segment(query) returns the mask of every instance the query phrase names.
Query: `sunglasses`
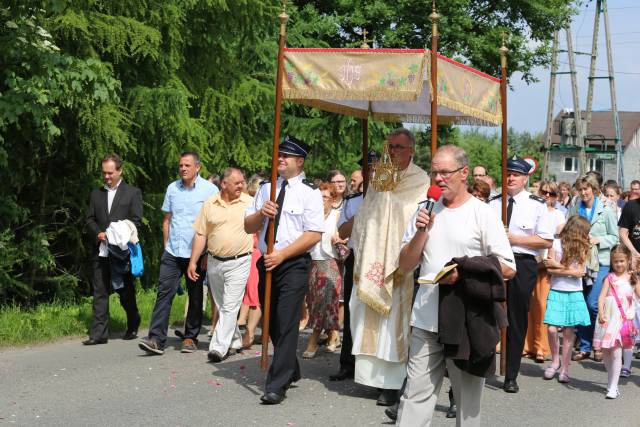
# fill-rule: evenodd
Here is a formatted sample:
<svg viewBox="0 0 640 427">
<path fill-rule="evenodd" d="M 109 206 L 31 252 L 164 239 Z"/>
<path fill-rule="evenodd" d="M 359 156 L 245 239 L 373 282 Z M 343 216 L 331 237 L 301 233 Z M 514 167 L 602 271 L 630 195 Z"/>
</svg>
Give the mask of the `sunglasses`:
<svg viewBox="0 0 640 427">
<path fill-rule="evenodd" d="M 555 192 L 551 192 L 543 190 L 539 190 L 540 195 L 545 196 L 550 195 L 548 196 L 555 197 L 557 196 L 557 193 Z"/>
</svg>

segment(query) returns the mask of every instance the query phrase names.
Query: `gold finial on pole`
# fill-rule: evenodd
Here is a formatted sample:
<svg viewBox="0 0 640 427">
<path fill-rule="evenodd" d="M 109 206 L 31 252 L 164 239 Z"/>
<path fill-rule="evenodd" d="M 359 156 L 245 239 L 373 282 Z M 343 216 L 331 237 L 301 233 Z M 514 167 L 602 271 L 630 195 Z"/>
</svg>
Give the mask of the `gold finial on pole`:
<svg viewBox="0 0 640 427">
<path fill-rule="evenodd" d="M 286 23 L 289 17 L 289 16 L 286 12 L 286 5 L 287 1 L 286 0 L 282 0 L 282 7 L 280 15 L 279 13 L 280 25 L 280 34 L 281 36 L 285 36 L 286 32 Z"/>
<path fill-rule="evenodd" d="M 437 24 L 440 17 L 436 10 L 436 2 L 437 1 L 433 0 L 432 5 L 432 12 L 429 16 L 430 19 L 432 23 L 432 35 L 437 36 L 438 34 L 438 28 Z"/>
<path fill-rule="evenodd" d="M 363 43 L 361 44 L 361 48 L 364 49 L 369 49 L 370 47 L 367 42 L 372 40 L 367 40 L 367 35 L 370 33 L 365 29 L 367 28 L 363 28 L 362 33 L 363 39 Z"/>
<path fill-rule="evenodd" d="M 502 41 L 502 45 L 499 50 L 501 58 L 501 66 L 502 68 L 506 68 L 507 62 L 507 55 L 509 51 L 509 50 L 506 46 L 507 36 L 508 35 L 504 32 L 501 33 Z"/>
</svg>

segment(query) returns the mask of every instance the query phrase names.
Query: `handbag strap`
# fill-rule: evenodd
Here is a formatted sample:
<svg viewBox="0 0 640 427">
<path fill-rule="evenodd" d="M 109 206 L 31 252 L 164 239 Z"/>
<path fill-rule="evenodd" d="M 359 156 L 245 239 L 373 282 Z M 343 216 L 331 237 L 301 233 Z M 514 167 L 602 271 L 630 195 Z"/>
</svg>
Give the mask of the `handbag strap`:
<svg viewBox="0 0 640 427">
<path fill-rule="evenodd" d="M 613 278 L 615 277 L 611 272 L 607 277 L 610 285 L 610 289 L 613 295 L 618 307 L 622 317 L 622 320 L 625 321 L 626 319 L 626 314 L 624 311 L 620 300 L 613 284 Z"/>
</svg>

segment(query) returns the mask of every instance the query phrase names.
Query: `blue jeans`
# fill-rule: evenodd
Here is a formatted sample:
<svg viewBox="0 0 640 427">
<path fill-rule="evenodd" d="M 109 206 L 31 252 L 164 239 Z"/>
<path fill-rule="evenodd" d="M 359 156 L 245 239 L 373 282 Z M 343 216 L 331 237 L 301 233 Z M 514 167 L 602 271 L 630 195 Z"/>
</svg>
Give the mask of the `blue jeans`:
<svg viewBox="0 0 640 427">
<path fill-rule="evenodd" d="M 598 300 L 602 287 L 603 282 L 610 271 L 610 267 L 605 265 L 600 265 L 596 279 L 591 287 L 587 287 L 584 291 L 585 298 L 591 321 L 591 326 L 577 326 L 577 334 L 579 341 L 579 350 L 582 352 L 590 352 L 592 349 L 592 344 L 595 322 L 597 321 L 598 309 Z"/>
</svg>

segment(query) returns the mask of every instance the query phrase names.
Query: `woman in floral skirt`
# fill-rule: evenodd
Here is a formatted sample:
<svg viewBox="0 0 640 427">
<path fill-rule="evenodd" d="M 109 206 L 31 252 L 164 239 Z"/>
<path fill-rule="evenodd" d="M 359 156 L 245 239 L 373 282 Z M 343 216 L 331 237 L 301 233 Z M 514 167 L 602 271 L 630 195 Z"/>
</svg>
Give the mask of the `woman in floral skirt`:
<svg viewBox="0 0 640 427">
<path fill-rule="evenodd" d="M 327 183 L 321 183 L 320 188 L 324 202 L 325 228 L 322 239 L 311 250 L 312 265 L 309 280 L 309 288 L 307 296 L 307 302 L 309 313 L 309 321 L 308 326 L 314 329 L 309 339 L 306 351 L 303 354 L 303 358 L 309 359 L 315 357 L 318 347 L 318 338 L 323 330 L 327 331 L 328 337 L 327 351 L 333 352 L 339 345 L 339 321 L 338 317 L 339 301 L 342 285 L 342 276 L 338 265 L 335 244 L 341 242 L 337 229 L 337 223 L 339 218 L 338 211 L 331 208 L 337 193 L 334 185 Z"/>
</svg>

